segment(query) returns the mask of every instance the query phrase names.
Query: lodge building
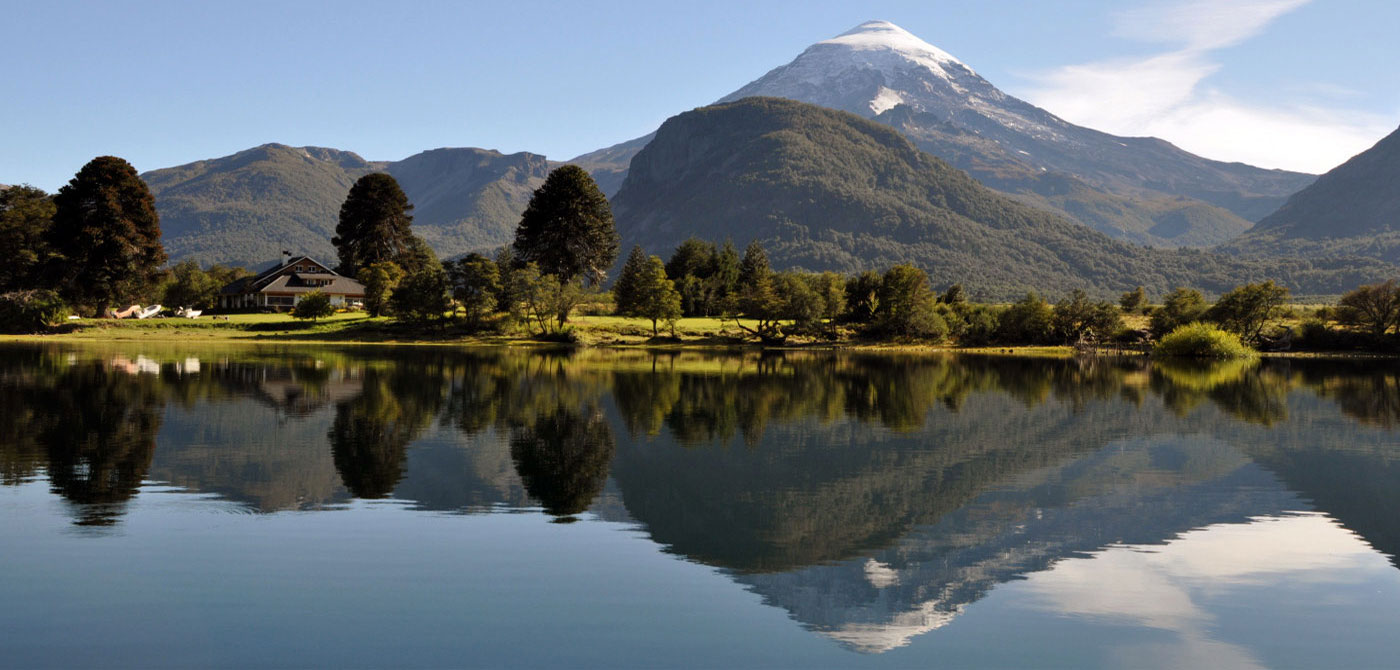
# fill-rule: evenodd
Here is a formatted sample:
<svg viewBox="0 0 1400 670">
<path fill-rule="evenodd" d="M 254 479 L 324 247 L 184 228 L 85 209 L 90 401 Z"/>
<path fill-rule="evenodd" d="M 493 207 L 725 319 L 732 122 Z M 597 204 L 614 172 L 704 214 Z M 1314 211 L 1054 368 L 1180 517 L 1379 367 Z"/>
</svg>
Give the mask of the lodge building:
<svg viewBox="0 0 1400 670">
<path fill-rule="evenodd" d="M 218 300 L 219 308 L 227 310 L 253 309 L 268 310 L 290 310 L 304 294 L 318 290 L 329 296 L 332 304 L 337 307 L 360 307 L 365 295 L 364 286 L 354 279 L 340 275 L 325 265 L 308 256 L 292 256 L 285 252 L 281 263 L 256 275 L 238 280 L 224 287 L 220 292 Z"/>
</svg>

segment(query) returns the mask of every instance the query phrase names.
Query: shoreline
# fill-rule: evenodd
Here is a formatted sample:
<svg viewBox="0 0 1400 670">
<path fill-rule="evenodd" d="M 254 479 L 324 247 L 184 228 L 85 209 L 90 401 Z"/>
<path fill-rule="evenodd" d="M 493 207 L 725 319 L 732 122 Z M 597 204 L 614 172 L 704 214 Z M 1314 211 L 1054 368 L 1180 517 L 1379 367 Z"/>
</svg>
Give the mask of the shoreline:
<svg viewBox="0 0 1400 670">
<path fill-rule="evenodd" d="M 947 344 L 926 344 L 846 341 L 802 343 L 774 346 L 748 341 L 716 341 L 714 337 L 680 341 L 618 340 L 559 342 L 509 335 L 474 335 L 418 339 L 400 338 L 308 337 L 292 331 L 253 334 L 236 326 L 208 327 L 157 326 L 151 327 L 88 327 L 67 332 L 38 334 L 0 335 L 0 344 L 36 344 L 107 345 L 118 344 L 204 346 L 224 345 L 247 346 L 448 347 L 476 349 L 515 348 L 530 350 L 629 350 L 728 353 L 761 352 L 827 352 L 865 354 L 967 355 L 972 356 L 1067 359 L 1076 357 L 1097 358 L 1152 358 L 1150 352 L 1105 348 L 1083 353 L 1068 345 L 1026 345 L 963 347 Z M 1280 359 L 1400 359 L 1400 353 L 1353 351 L 1314 352 L 1310 351 L 1258 352 L 1259 358 Z"/>
</svg>

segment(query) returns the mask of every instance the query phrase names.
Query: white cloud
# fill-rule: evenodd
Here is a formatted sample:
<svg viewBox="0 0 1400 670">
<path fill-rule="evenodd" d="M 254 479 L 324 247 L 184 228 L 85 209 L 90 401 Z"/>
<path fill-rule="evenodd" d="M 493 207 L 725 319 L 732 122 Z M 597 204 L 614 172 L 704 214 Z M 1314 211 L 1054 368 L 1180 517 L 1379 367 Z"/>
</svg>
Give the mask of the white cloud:
<svg viewBox="0 0 1400 670">
<path fill-rule="evenodd" d="M 1203 84 L 1223 66 L 1211 58 L 1213 51 L 1240 43 L 1262 32 L 1273 20 L 1306 4 L 1310 0 L 1187 0 L 1183 2 L 1161 3 L 1117 14 L 1114 35 L 1143 42 L 1172 45 L 1170 50 L 1144 58 L 1108 60 L 1064 66 L 1032 77 L 1034 83 L 1026 98 L 1070 121 L 1120 135 L 1161 137 L 1193 153 L 1222 160 L 1240 161 L 1264 167 L 1323 172 L 1366 149 L 1391 130 L 1393 121 L 1380 115 L 1342 107 L 1298 102 L 1271 106 L 1242 100 Z"/>
</svg>

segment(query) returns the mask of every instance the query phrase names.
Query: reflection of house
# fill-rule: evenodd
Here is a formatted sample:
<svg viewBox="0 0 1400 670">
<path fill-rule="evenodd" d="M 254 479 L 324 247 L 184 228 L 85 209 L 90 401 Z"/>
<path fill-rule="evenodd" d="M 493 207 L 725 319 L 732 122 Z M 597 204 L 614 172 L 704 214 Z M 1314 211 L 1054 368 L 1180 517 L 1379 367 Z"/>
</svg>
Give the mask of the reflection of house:
<svg viewBox="0 0 1400 670">
<path fill-rule="evenodd" d="M 285 253 L 283 262 L 252 277 L 243 278 L 224 287 L 219 294 L 219 308 L 226 309 L 257 308 L 290 309 L 306 293 L 319 290 L 329 296 L 334 306 L 358 306 L 364 298 L 365 289 L 358 281 L 338 274 L 323 264 L 307 256 L 293 257 Z"/>
</svg>

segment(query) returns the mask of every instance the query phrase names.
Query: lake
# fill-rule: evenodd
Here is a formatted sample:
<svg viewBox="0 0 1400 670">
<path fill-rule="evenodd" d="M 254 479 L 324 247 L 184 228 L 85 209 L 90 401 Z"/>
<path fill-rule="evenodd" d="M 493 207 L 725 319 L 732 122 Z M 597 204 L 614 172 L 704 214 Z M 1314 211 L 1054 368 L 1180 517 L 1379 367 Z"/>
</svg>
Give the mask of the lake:
<svg viewBox="0 0 1400 670">
<path fill-rule="evenodd" d="M 424 347 L 199 346 L 116 344 L 0 346 L 0 666 L 7 667 L 1046 667 L 1375 668 L 1400 664 L 1400 362 L 1273 360 L 1208 366 L 1154 364 L 1142 359 L 1053 360 L 943 355 L 601 351 L 562 352 Z"/>
</svg>

